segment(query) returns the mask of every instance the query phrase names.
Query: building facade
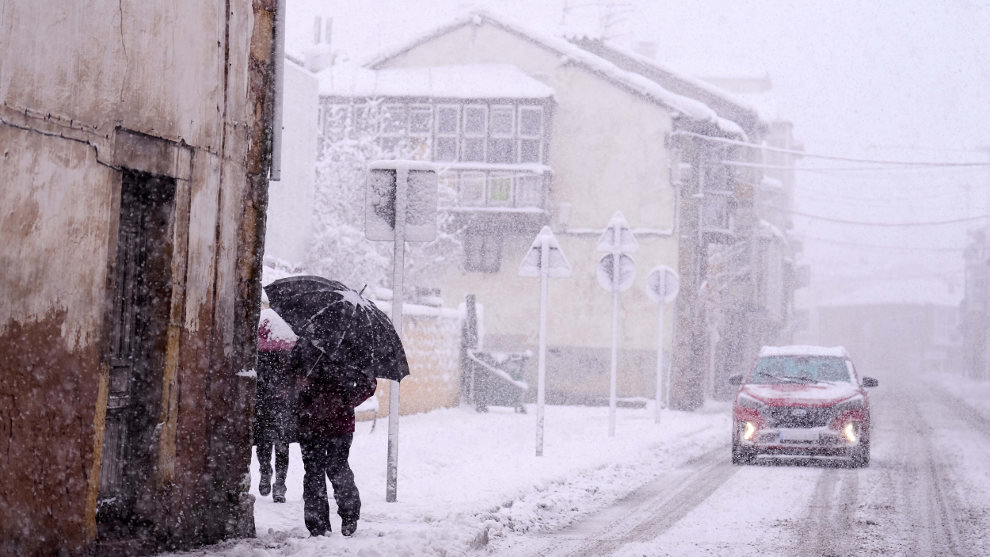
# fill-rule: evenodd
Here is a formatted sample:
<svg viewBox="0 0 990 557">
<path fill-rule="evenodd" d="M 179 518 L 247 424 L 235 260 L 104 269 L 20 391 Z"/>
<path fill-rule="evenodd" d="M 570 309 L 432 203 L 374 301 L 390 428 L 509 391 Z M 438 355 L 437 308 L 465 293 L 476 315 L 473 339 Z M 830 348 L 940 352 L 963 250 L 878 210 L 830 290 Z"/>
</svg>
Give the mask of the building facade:
<svg viewBox="0 0 990 557">
<path fill-rule="evenodd" d="M 251 459 L 250 429 L 270 146 L 274 1 L 182 1 L 150 5 L 100 1 L 58 8 L 31 0 L 10 0 L 0 15 L 0 48 L 5 54 L 0 79 L 0 170 L 5 178 L 0 193 L 0 288 L 0 376 L 0 555 L 140 554 L 254 535 L 253 500 L 244 481 Z"/>
</svg>

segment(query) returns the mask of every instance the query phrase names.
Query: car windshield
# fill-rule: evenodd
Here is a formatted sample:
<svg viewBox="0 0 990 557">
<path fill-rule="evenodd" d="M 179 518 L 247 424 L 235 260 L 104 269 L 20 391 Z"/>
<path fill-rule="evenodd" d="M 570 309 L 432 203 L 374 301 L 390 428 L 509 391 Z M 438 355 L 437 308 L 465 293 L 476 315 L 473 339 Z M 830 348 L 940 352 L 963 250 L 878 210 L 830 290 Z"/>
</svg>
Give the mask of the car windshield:
<svg viewBox="0 0 990 557">
<path fill-rule="evenodd" d="M 788 356 L 776 356 L 759 358 L 749 382 L 760 384 L 798 383 L 812 383 L 822 381 L 850 381 L 850 374 L 844 358 L 832 356 L 805 356 L 792 355 Z"/>
</svg>

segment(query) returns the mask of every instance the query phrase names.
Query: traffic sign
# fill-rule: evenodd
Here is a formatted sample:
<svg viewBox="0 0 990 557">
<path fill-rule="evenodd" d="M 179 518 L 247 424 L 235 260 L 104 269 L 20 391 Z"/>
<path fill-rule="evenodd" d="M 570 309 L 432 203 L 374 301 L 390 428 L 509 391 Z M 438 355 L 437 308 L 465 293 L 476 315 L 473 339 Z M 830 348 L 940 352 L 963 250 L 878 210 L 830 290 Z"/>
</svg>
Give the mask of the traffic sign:
<svg viewBox="0 0 990 557">
<path fill-rule="evenodd" d="M 417 242 L 428 242 L 436 239 L 437 229 L 437 212 L 438 184 L 437 175 L 433 164 L 421 161 L 377 161 L 369 165 L 369 173 L 366 189 L 365 224 L 366 237 L 370 240 L 383 241 L 391 241 L 395 238 L 397 188 L 405 188 L 405 197 L 406 203 L 403 235 L 404 241 Z"/>
<path fill-rule="evenodd" d="M 668 266 L 660 265 L 651 270 L 647 277 L 647 294 L 654 302 L 669 303 L 673 301 L 676 297 L 679 289 L 679 278 L 676 272 Z"/>
<path fill-rule="evenodd" d="M 548 226 L 544 226 L 537 236 L 520 264 L 518 275 L 522 277 L 540 277 L 542 254 L 545 239 L 548 252 L 547 267 L 548 276 L 555 278 L 566 278 L 571 276 L 571 268 L 559 245 L 558 241 Z"/>
<path fill-rule="evenodd" d="M 536 438 L 536 456 L 543 456 L 543 434 L 546 375 L 546 360 L 548 297 L 548 283 L 550 277 L 570 277 L 571 270 L 557 240 L 548 226 L 544 226 L 537 236 L 521 262 L 518 273 L 521 277 L 540 277 L 538 361 L 537 419 Z"/>
<path fill-rule="evenodd" d="M 606 291 L 611 292 L 615 289 L 620 292 L 624 291 L 630 288 L 634 282 L 635 276 L 635 264 L 633 260 L 630 256 L 624 254 L 614 254 L 610 253 L 605 255 L 600 259 L 597 271 L 598 282 Z M 618 279 L 615 278 L 615 259 L 616 255 L 619 257 L 618 262 Z"/>
<path fill-rule="evenodd" d="M 610 220 L 599 240 L 597 246 L 597 251 L 606 252 L 619 252 L 626 253 L 638 251 L 638 243 L 621 211 L 616 211 Z"/>
</svg>

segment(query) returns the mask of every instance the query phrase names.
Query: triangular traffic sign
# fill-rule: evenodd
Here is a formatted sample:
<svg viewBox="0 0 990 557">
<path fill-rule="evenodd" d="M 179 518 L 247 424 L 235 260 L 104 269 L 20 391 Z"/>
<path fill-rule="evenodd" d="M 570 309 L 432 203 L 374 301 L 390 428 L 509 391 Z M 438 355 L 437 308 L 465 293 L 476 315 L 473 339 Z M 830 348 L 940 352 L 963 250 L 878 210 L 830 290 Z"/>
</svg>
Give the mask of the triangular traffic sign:
<svg viewBox="0 0 990 557">
<path fill-rule="evenodd" d="M 545 244 L 549 251 L 547 261 L 548 276 L 556 278 L 566 278 L 571 276 L 571 269 L 556 238 L 548 226 L 544 226 L 525 255 L 519 267 L 518 275 L 524 277 L 539 277 L 542 258 L 542 251 Z"/>
<path fill-rule="evenodd" d="M 616 211 L 603 233 L 600 237 L 597 246 L 597 251 L 604 252 L 619 252 L 626 253 L 638 251 L 638 243 L 621 211 Z"/>
</svg>

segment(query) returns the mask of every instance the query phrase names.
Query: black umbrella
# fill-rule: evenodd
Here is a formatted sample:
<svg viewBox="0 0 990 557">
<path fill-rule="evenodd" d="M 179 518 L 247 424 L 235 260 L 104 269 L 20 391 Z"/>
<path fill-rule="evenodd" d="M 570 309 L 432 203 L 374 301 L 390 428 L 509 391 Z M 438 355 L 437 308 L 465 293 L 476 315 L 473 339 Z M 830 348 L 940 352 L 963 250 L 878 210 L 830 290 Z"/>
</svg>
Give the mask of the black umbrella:
<svg viewBox="0 0 990 557">
<path fill-rule="evenodd" d="M 264 287 L 271 307 L 288 323 L 295 333 L 316 349 L 313 363 L 323 362 L 333 369 L 357 369 L 370 376 L 399 381 L 410 373 L 401 341 L 388 315 L 359 293 L 339 282 L 317 276 L 295 276 L 277 280 Z M 321 364 L 318 369 L 326 369 Z"/>
</svg>

